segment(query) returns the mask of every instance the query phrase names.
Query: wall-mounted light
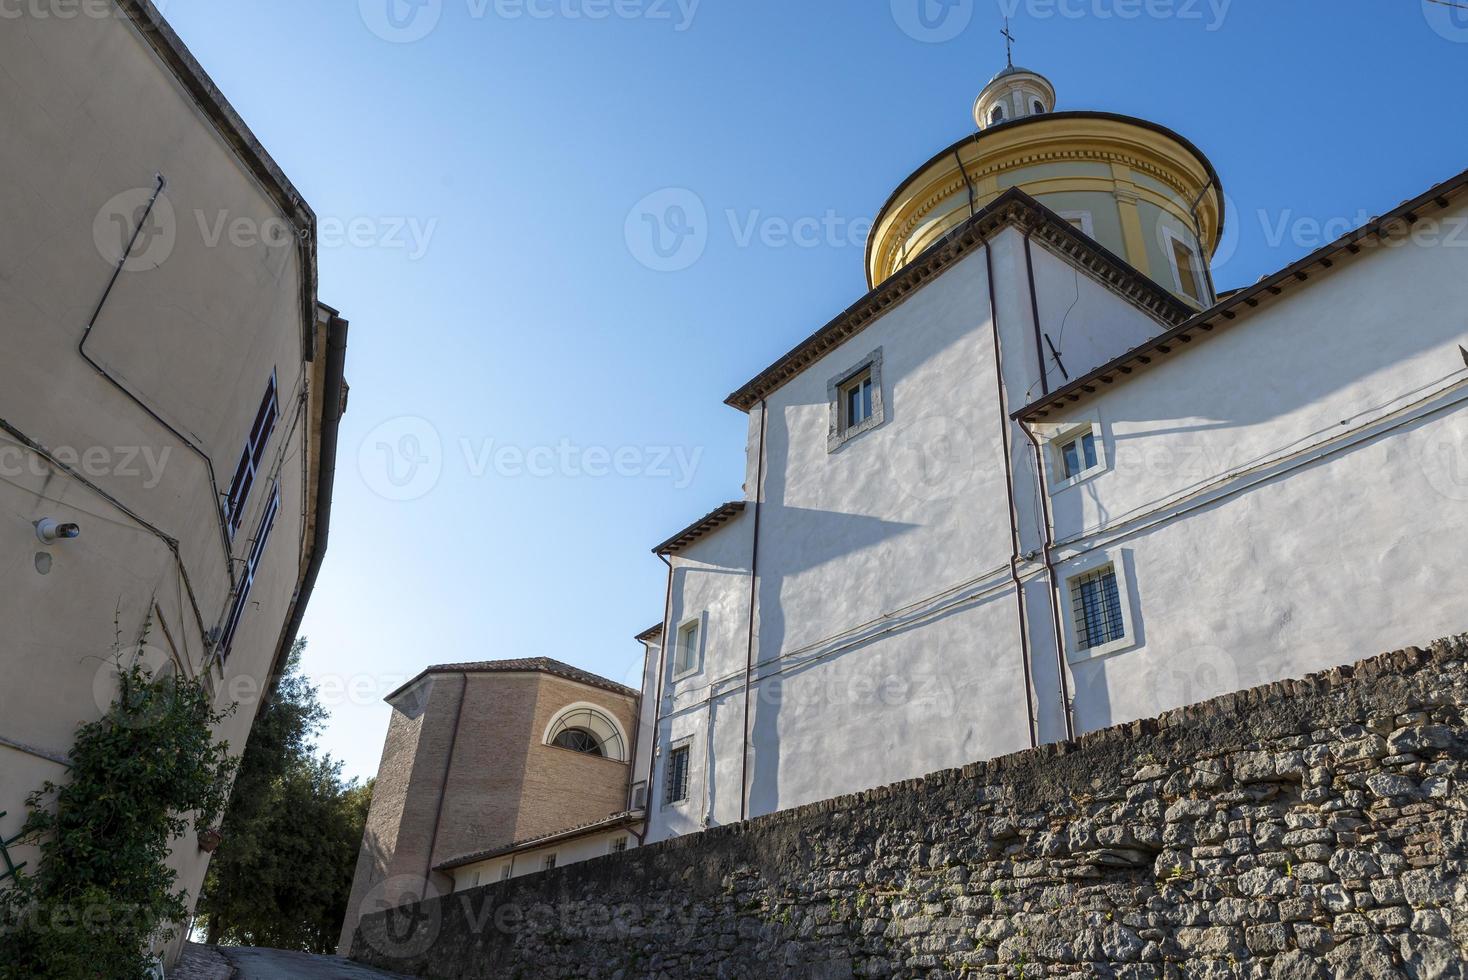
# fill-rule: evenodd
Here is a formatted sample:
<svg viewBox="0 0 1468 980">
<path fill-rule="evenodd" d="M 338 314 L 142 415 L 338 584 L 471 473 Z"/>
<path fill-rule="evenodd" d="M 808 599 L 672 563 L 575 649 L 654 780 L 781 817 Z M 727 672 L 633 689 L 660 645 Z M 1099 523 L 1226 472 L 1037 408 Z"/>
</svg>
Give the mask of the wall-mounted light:
<svg viewBox="0 0 1468 980">
<path fill-rule="evenodd" d="M 51 518 L 46 518 L 35 523 L 37 537 L 43 543 L 49 545 L 62 540 L 74 539 L 80 536 L 81 530 L 78 524 L 72 523 L 63 523 Z"/>
</svg>

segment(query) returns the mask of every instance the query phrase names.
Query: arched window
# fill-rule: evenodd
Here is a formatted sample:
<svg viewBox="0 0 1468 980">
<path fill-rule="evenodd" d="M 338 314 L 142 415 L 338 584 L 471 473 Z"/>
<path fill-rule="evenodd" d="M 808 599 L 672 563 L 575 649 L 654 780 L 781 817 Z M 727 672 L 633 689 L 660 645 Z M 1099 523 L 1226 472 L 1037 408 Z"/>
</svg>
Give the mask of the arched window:
<svg viewBox="0 0 1468 980">
<path fill-rule="evenodd" d="M 991 112 L 990 119 L 992 125 L 1004 121 L 1004 109 L 1002 105 L 995 105 Z"/>
<path fill-rule="evenodd" d="M 1033 103 L 1033 110 L 1034 114 L 1043 114 L 1045 111 L 1044 103 L 1037 99 Z"/>
<path fill-rule="evenodd" d="M 544 738 L 546 745 L 625 763 L 627 756 L 626 739 L 619 723 L 599 707 L 586 703 L 569 705 L 558 713 L 547 727 Z"/>
</svg>

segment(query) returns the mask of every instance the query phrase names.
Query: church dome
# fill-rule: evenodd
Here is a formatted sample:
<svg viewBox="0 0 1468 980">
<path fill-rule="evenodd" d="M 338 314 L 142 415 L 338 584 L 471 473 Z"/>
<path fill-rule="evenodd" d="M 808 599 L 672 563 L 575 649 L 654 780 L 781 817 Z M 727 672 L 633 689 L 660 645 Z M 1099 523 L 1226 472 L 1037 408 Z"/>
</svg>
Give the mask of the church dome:
<svg viewBox="0 0 1468 980">
<path fill-rule="evenodd" d="M 1104 112 L 1058 110 L 1055 86 L 1041 73 L 1010 64 L 984 86 L 973 106 L 978 130 L 941 152 L 901 184 L 878 214 L 867 248 L 867 276 L 873 288 L 890 277 L 945 235 L 1010 188 L 1019 187 L 1121 259 L 1196 308 L 1213 303 L 1207 266 L 1221 239 L 1224 219 L 1224 192 L 1212 165 L 1193 144 L 1165 127 L 1136 118 Z"/>
<path fill-rule="evenodd" d="M 993 78 L 979 94 L 974 107 L 974 118 L 980 130 L 1016 119 L 1052 112 L 1055 106 L 1056 94 L 1053 85 L 1042 74 L 1011 64 Z"/>
</svg>

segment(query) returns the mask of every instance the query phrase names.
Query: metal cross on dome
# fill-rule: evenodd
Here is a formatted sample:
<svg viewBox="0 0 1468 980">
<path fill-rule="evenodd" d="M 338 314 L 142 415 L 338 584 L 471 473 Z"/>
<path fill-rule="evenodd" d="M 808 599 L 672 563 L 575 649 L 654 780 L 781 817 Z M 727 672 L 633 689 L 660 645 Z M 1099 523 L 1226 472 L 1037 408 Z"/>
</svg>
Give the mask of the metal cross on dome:
<svg viewBox="0 0 1468 980">
<path fill-rule="evenodd" d="M 1009 25 L 1009 16 L 1004 17 L 1005 24 L 1001 34 L 1006 40 L 1007 54 L 1007 59 L 1009 67 L 1013 67 L 1013 59 L 1012 55 L 1013 49 L 1013 45 L 1017 39 L 1011 33 Z"/>
</svg>

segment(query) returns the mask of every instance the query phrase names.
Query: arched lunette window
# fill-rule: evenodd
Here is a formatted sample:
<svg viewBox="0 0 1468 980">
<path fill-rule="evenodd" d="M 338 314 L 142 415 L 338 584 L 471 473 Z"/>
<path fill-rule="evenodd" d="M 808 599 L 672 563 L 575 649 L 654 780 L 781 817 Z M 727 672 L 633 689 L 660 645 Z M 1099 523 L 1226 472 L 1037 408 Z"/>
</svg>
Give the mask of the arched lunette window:
<svg viewBox="0 0 1468 980">
<path fill-rule="evenodd" d="M 624 763 L 627 757 L 626 740 L 621 727 L 610 715 L 595 706 L 583 703 L 569 706 L 561 710 L 552 720 L 545 733 L 545 743 L 556 747 Z"/>
</svg>

